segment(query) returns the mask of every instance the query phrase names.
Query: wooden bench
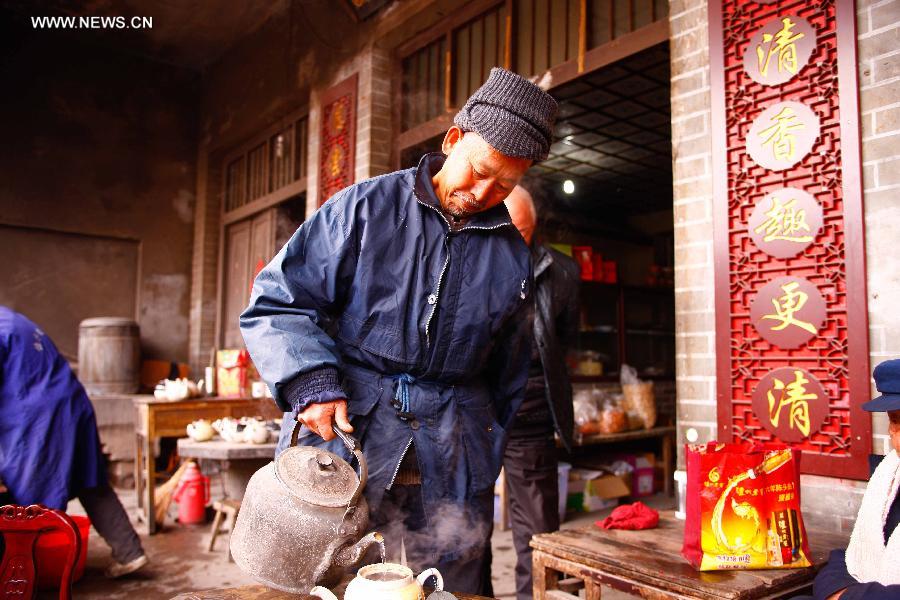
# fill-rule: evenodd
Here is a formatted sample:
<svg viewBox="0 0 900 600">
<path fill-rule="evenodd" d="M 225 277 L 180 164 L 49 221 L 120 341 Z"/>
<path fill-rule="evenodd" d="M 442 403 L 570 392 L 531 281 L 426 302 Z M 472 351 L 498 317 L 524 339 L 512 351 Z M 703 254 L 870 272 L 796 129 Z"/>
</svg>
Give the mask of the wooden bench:
<svg viewBox="0 0 900 600">
<path fill-rule="evenodd" d="M 832 533 L 809 531 L 810 549 L 815 567 L 800 569 L 746 570 L 698 572 L 681 556 L 684 522 L 675 518 L 672 511 L 663 511 L 658 528 L 639 531 L 605 530 L 592 526 L 536 535 L 532 538 L 534 590 L 534 600 L 572 600 L 578 598 L 578 588 L 584 588 L 584 600 L 600 600 L 603 585 L 645 598 L 693 598 L 709 600 L 754 600 L 790 597 L 809 588 L 819 567 L 824 563 L 830 550 L 846 546 L 848 537 Z"/>
</svg>

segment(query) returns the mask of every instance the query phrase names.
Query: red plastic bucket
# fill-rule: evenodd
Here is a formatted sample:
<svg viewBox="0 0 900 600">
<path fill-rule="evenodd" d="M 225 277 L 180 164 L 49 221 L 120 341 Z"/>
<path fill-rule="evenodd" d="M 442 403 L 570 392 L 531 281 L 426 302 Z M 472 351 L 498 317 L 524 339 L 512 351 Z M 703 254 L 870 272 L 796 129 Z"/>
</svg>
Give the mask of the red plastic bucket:
<svg viewBox="0 0 900 600">
<path fill-rule="evenodd" d="M 68 554 L 68 537 L 60 531 L 52 531 L 39 536 L 36 543 L 35 554 L 38 589 L 58 589 Z M 88 539 L 91 523 L 87 516 L 70 515 L 81 533 L 81 549 L 74 571 L 73 582 L 79 580 L 83 575 L 87 555 Z"/>
</svg>

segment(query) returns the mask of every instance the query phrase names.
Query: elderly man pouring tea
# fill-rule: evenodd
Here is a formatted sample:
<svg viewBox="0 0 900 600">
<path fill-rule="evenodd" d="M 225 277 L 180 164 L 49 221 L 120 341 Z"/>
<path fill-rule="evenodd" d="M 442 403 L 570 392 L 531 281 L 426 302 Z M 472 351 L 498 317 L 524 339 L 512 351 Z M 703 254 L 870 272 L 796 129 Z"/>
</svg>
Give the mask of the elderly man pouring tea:
<svg viewBox="0 0 900 600">
<path fill-rule="evenodd" d="M 449 589 L 467 593 L 490 594 L 489 570 L 483 563 L 491 531 L 494 482 L 499 473 L 506 432 L 524 396 L 529 366 L 532 319 L 530 255 L 502 202 L 532 164 L 547 157 L 557 105 L 551 96 L 516 74 L 496 67 L 456 116 L 439 153 L 424 155 L 417 167 L 364 181 L 338 192 L 302 225 L 255 281 L 250 305 L 241 317 L 241 330 L 255 364 L 286 412 L 279 449 L 286 448 L 296 420 L 305 425 L 298 442 L 325 448 L 349 459 L 349 454 L 331 430 L 333 424 L 359 438 L 370 471 L 365 494 L 371 513 L 371 526 L 383 533 L 389 546 L 399 547 L 401 535 L 409 563 L 416 568 L 438 567 Z"/>
</svg>

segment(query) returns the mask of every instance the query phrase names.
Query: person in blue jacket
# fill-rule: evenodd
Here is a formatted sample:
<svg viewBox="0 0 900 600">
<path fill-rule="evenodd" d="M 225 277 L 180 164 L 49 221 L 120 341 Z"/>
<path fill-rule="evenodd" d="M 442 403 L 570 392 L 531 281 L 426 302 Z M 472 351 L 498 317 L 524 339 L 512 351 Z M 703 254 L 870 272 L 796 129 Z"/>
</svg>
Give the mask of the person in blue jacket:
<svg viewBox="0 0 900 600">
<path fill-rule="evenodd" d="M 897 483 L 900 479 L 900 387 L 900 359 L 886 361 L 878 365 L 873 372 L 876 388 L 882 395 L 862 405 L 863 409 L 872 412 L 887 412 L 889 417 L 889 432 L 893 449 L 883 458 L 870 479 L 846 550 L 834 550 L 830 553 L 828 561 L 814 580 L 813 595 L 814 600 L 877 600 L 900 599 L 900 496 L 897 492 Z"/>
<path fill-rule="evenodd" d="M 70 499 L 78 497 L 94 527 L 110 546 L 114 562 L 106 571 L 107 577 L 119 577 L 144 567 L 148 562 L 139 538 L 115 492 L 108 483 L 105 460 L 102 454 L 93 407 L 83 387 L 49 337 L 36 325 L 23 315 L 0 305 L 0 479 L 8 490 L 0 495 L 0 505 L 11 503 L 21 505 L 41 504 L 54 509 L 65 510 Z"/>
<path fill-rule="evenodd" d="M 438 567 L 449 590 L 482 594 L 490 591 L 489 570 L 482 568 L 491 530 L 494 483 L 499 473 L 507 429 L 522 401 L 528 374 L 533 310 L 530 298 L 532 267 L 528 250 L 502 202 L 533 162 L 547 158 L 557 105 L 554 99 L 532 83 L 505 69 L 493 68 L 486 82 L 469 99 L 444 137 L 441 153 L 426 154 L 416 167 L 363 181 L 338 192 L 304 223 L 255 280 L 250 301 L 239 322 L 251 358 L 285 413 L 279 451 L 287 446 L 296 420 L 305 425 L 298 443 L 324 447 L 350 460 L 349 454 L 331 430 L 333 423 L 359 438 L 370 470 L 365 493 L 370 510 L 370 526 L 384 534 L 391 552 L 402 546 L 413 568 Z"/>
</svg>

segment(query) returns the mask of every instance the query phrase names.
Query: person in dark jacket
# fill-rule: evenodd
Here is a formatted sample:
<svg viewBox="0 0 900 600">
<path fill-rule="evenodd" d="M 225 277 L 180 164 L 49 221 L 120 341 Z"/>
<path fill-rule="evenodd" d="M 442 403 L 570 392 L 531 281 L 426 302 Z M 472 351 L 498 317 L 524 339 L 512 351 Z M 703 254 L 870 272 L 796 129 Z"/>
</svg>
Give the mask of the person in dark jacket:
<svg viewBox="0 0 900 600">
<path fill-rule="evenodd" d="M 557 455 L 554 433 L 558 434 L 564 446 L 571 450 L 574 427 L 571 385 L 565 361 L 567 350 L 576 340 L 579 318 L 579 268 L 572 258 L 533 240 L 538 218 L 534 203 L 528 191 L 519 185 L 505 201 L 513 222 L 532 251 L 535 285 L 534 290 L 535 316 L 531 357 L 524 401 L 515 417 L 503 461 L 507 485 L 514 545 L 517 553 L 516 571 L 516 591 L 518 600 L 530 600 L 532 596 L 532 553 L 529 543 L 534 534 L 559 530 Z"/>
<path fill-rule="evenodd" d="M 900 500 L 896 482 L 900 477 L 900 360 L 888 360 L 878 365 L 873 373 L 877 389 L 882 395 L 862 405 L 863 409 L 872 412 L 887 412 L 889 417 L 889 432 L 892 449 L 881 461 L 871 477 L 864 495 L 847 550 L 832 550 L 826 565 L 820 571 L 814 581 L 812 597 L 816 600 L 884 600 L 900 598 Z"/>
<path fill-rule="evenodd" d="M 383 175 L 348 187 L 329 199 L 296 233 L 255 279 L 250 304 L 239 321 L 251 358 L 285 413 L 278 452 L 286 448 L 297 420 L 305 426 L 298 443 L 326 448 L 348 460 L 351 456 L 330 430 L 333 424 L 359 438 L 369 469 L 365 494 L 370 510 L 370 526 L 384 534 L 391 553 L 402 545 L 413 568 L 438 567 L 449 590 L 483 595 L 490 592 L 490 580 L 480 577 L 491 530 L 494 480 L 498 477 L 508 427 L 523 398 L 527 378 L 532 317 L 530 255 L 502 203 L 532 163 L 547 157 L 557 105 L 551 96 L 514 73 L 494 67 L 486 83 L 470 97 L 445 136 L 441 152 L 424 156 L 416 168 Z"/>
<path fill-rule="evenodd" d="M 21 505 L 41 504 L 54 509 L 65 510 L 70 499 L 78 497 L 94 527 L 111 547 L 114 563 L 106 570 L 107 577 L 118 577 L 138 570 L 148 563 L 139 538 L 115 492 L 108 483 L 93 407 L 84 389 L 49 337 L 25 316 L 0 305 L 0 479 L 9 491 L 0 494 L 0 505 L 11 503 Z"/>
</svg>

